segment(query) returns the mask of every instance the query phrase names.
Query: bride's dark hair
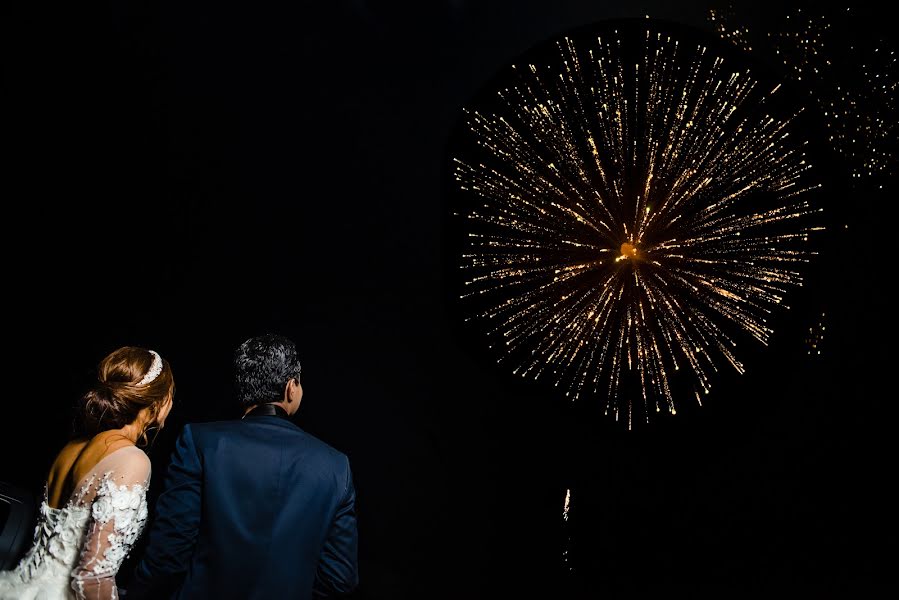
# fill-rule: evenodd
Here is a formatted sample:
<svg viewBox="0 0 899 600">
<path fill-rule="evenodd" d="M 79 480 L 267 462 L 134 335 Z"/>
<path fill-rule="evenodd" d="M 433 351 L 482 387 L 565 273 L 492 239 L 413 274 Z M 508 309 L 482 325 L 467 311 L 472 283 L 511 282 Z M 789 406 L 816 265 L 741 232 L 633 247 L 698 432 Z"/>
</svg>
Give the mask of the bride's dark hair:
<svg viewBox="0 0 899 600">
<path fill-rule="evenodd" d="M 150 406 L 150 416 L 139 433 L 138 442 L 144 445 L 147 441 L 146 431 L 158 426 L 158 417 L 167 400 L 174 392 L 174 380 L 169 363 L 160 357 L 163 366 L 158 375 L 146 384 L 139 384 L 152 368 L 155 357 L 149 350 L 137 347 L 125 346 L 114 351 L 99 362 L 97 373 L 97 382 L 81 399 L 78 405 L 76 427 L 79 433 L 91 437 L 103 431 L 120 428 L 134 422 L 141 410 Z"/>
</svg>

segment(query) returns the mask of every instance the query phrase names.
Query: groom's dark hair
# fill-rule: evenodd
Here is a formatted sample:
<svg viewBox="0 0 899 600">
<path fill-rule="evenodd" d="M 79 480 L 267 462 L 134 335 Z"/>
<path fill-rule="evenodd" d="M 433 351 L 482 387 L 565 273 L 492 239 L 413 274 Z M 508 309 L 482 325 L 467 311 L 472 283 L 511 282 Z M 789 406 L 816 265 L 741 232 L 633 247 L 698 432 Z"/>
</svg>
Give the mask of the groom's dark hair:
<svg viewBox="0 0 899 600">
<path fill-rule="evenodd" d="M 268 334 L 248 339 L 240 345 L 235 353 L 234 359 L 236 391 L 238 402 L 244 408 L 269 402 L 278 402 L 282 400 L 286 383 L 293 378 L 299 380 L 301 368 L 295 344 L 289 339 L 282 336 Z"/>
</svg>

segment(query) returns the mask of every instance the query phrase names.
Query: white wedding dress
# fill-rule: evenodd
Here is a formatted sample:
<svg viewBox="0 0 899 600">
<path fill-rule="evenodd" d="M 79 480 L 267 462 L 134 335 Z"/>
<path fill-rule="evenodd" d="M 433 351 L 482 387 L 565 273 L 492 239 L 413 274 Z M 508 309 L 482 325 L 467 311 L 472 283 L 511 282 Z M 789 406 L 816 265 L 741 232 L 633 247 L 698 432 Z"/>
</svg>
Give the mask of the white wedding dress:
<svg viewBox="0 0 899 600">
<path fill-rule="evenodd" d="M 32 547 L 13 571 L 0 572 L 0 600 L 69 600 L 118 599 L 115 577 L 118 569 L 142 531 L 147 519 L 146 493 L 150 478 L 150 461 L 144 452 L 132 445 L 114 451 L 99 461 L 77 486 L 65 506 L 53 509 L 48 505 L 46 491 L 41 507 Z"/>
</svg>

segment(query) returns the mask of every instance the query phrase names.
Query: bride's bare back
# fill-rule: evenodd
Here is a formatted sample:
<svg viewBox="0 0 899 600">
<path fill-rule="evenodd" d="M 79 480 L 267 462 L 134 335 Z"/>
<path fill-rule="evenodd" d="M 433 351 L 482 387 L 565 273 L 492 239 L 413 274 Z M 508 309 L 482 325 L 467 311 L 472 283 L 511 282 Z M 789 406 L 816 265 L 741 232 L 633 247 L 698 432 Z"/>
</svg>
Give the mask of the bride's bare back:
<svg viewBox="0 0 899 600">
<path fill-rule="evenodd" d="M 78 483 L 82 481 L 97 465 L 102 460 L 117 450 L 127 446 L 133 446 L 133 442 L 117 432 L 107 431 L 99 434 L 90 439 L 75 440 L 66 445 L 59 453 L 50 471 L 47 483 L 48 505 L 52 508 L 62 508 L 67 502 Z"/>
</svg>

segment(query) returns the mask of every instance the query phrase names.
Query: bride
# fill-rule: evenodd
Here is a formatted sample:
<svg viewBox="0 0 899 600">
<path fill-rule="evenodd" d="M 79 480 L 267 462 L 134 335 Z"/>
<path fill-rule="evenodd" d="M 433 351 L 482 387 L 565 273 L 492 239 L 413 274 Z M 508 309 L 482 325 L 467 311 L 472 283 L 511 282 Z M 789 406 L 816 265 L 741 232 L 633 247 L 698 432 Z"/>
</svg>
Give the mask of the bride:
<svg viewBox="0 0 899 600">
<path fill-rule="evenodd" d="M 148 430 L 161 428 L 172 406 L 174 383 L 170 365 L 154 351 L 135 347 L 123 347 L 106 356 L 98 366 L 98 382 L 81 400 L 79 412 L 86 436 L 71 442 L 61 450 L 50 470 L 32 547 L 13 571 L 0 572 L 0 600 L 54 600 L 117 599 L 118 595 L 115 580 L 117 570 L 142 531 L 147 515 L 146 493 L 150 478 L 150 460 L 136 445 L 146 443 Z"/>
</svg>

